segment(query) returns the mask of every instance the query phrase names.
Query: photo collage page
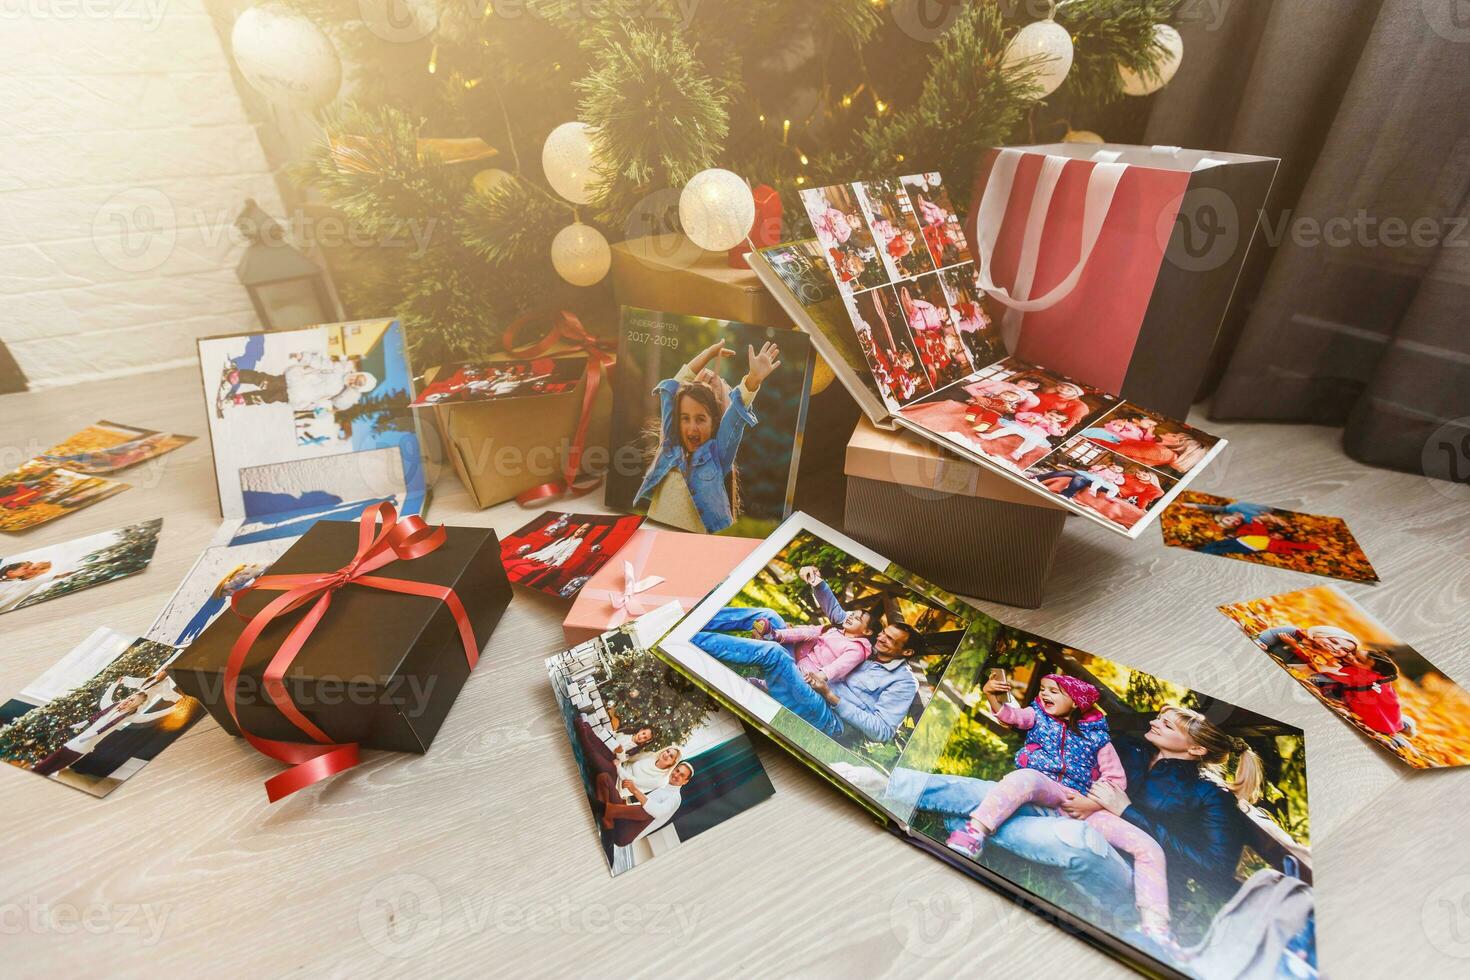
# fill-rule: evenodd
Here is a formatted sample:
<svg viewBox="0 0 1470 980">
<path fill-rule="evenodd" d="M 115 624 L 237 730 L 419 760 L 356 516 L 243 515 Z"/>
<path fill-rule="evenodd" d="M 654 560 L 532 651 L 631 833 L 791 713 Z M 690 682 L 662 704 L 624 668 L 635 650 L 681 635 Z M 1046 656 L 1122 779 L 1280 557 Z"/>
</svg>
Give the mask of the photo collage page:
<svg viewBox="0 0 1470 980">
<path fill-rule="evenodd" d="M 1005 356 L 998 332 L 984 312 L 974 262 L 956 210 L 938 173 L 838 185 L 802 191 L 802 198 L 821 249 L 837 283 L 870 370 L 890 411 L 940 390 Z"/>
</svg>

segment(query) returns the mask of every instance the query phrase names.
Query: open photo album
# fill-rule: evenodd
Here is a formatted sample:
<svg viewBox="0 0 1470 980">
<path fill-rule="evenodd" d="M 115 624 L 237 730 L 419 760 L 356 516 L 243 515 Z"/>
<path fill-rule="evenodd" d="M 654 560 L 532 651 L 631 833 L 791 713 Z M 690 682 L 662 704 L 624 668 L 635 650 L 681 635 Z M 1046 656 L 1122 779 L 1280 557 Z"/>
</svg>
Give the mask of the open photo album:
<svg viewBox="0 0 1470 980">
<path fill-rule="evenodd" d="M 1305 746 L 1301 729 L 1143 671 L 999 622 L 801 512 L 792 516 L 659 642 L 659 652 L 716 699 L 834 784 L 904 839 L 1145 973 L 1192 977 L 1314 976 L 1316 967 Z"/>
<path fill-rule="evenodd" d="M 1116 532 L 1134 539 L 1225 446 L 1224 440 L 1043 367 L 1010 356 L 989 314 L 976 260 L 941 176 L 932 173 L 804 190 L 801 196 L 817 238 L 757 249 L 748 260 L 753 270 L 818 349 L 870 419 L 887 428 L 902 427 L 1009 478 Z"/>
</svg>

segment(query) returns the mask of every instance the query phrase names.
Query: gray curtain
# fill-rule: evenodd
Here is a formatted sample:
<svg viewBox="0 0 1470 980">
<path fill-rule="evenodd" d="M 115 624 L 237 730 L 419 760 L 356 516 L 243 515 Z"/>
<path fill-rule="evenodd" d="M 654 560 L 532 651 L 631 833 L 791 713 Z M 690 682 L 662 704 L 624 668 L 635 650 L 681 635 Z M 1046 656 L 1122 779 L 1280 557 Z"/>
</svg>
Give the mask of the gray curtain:
<svg viewBox="0 0 1470 980">
<path fill-rule="evenodd" d="M 1363 462 L 1470 482 L 1470 175 L 1470 3 L 1458 0 L 1185 0 L 1178 22 L 1187 53 L 1176 80 L 1155 98 L 1145 141 L 1280 156 L 1283 166 L 1216 355 L 1211 417 L 1224 420 L 1273 420 L 1344 426 L 1345 451 Z"/>
</svg>

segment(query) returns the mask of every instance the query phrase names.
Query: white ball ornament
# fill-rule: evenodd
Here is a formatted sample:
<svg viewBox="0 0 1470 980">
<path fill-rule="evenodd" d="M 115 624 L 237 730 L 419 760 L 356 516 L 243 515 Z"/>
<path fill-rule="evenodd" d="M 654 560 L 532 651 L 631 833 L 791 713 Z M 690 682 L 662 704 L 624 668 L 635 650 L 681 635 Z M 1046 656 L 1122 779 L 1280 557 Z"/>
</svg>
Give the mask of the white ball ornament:
<svg viewBox="0 0 1470 980">
<path fill-rule="evenodd" d="M 246 9 L 236 20 L 232 30 L 231 47 L 236 64 L 251 87 L 274 104 L 309 111 L 319 108 L 335 98 L 340 87 L 342 72 L 339 54 L 327 35 L 309 18 L 273 3 Z"/>
<path fill-rule="evenodd" d="M 554 238 L 551 247 L 551 257 L 557 273 L 565 280 L 573 285 L 585 287 L 595 285 L 607 275 L 611 264 L 611 250 L 606 238 L 595 228 L 579 222 L 565 227 Z"/>
<path fill-rule="evenodd" d="M 1171 81 L 1179 69 L 1183 55 L 1183 40 L 1178 31 L 1170 25 L 1160 24 L 1154 26 L 1155 41 L 1164 49 L 1164 53 L 1155 64 L 1153 73 L 1137 72 L 1119 65 L 1119 72 L 1124 94 L 1136 97 L 1146 96 L 1158 91 Z"/>
<path fill-rule="evenodd" d="M 727 251 L 746 239 L 754 225 L 756 212 L 752 190 L 739 175 L 725 169 L 709 169 L 696 174 L 681 192 L 679 206 L 680 222 L 688 238 L 701 248 L 710 251 Z"/>
<path fill-rule="evenodd" d="M 543 149 L 543 169 L 548 182 L 558 194 L 573 204 L 583 205 L 591 203 L 591 186 L 596 177 L 593 147 L 594 128 L 578 120 L 557 126 L 549 135 Z"/>
<path fill-rule="evenodd" d="M 1027 25 L 1018 32 L 1008 45 L 1004 57 L 1004 67 L 1012 68 L 1030 60 L 1034 72 L 1035 98 L 1044 98 L 1052 94 L 1062 85 L 1071 69 L 1074 57 L 1074 48 L 1070 34 L 1064 27 L 1052 20 L 1040 20 Z"/>
</svg>

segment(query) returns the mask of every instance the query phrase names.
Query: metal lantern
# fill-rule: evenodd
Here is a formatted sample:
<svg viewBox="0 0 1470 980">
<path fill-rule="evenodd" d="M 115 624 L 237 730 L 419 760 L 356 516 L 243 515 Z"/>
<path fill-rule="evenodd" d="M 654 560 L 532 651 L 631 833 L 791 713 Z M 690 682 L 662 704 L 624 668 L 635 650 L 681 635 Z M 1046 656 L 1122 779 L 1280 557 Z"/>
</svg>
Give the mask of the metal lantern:
<svg viewBox="0 0 1470 980">
<path fill-rule="evenodd" d="M 289 242 L 281 225 L 251 199 L 247 199 L 245 207 L 234 225 L 250 243 L 237 268 L 237 276 L 248 292 L 262 325 L 268 330 L 285 330 L 337 321 L 335 302 L 324 273 L 319 266 Z"/>
</svg>

